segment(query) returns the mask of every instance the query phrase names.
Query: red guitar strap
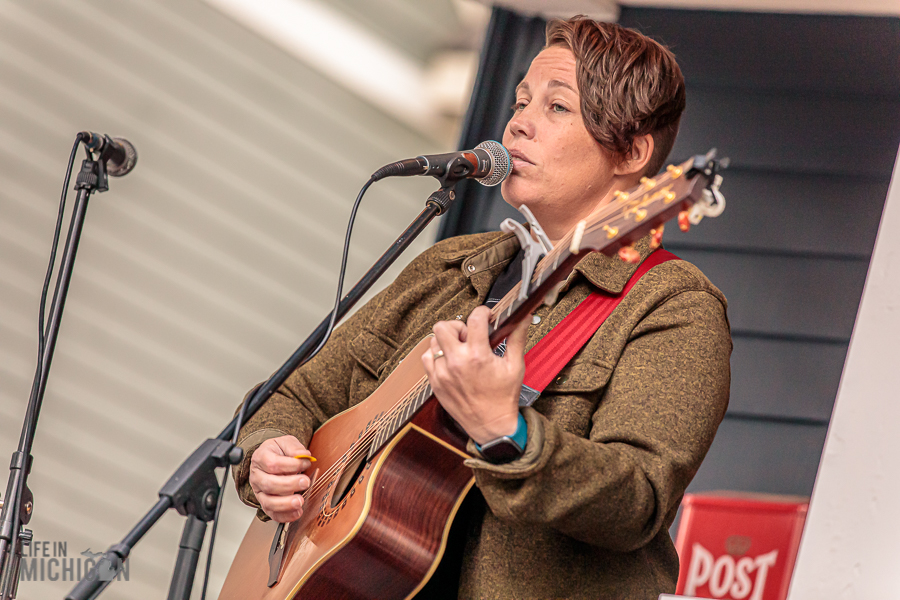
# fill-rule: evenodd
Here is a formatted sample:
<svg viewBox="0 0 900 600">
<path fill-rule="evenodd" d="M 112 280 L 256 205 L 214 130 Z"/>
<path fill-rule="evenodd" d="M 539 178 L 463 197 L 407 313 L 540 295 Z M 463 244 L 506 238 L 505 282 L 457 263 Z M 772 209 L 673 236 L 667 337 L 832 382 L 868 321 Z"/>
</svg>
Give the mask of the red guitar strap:
<svg viewBox="0 0 900 600">
<path fill-rule="evenodd" d="M 529 351 L 525 355 L 526 370 L 523 384 L 541 393 L 565 366 L 593 335 L 643 275 L 655 266 L 670 260 L 678 260 L 677 256 L 660 248 L 653 252 L 643 261 L 618 295 L 612 295 L 595 291 L 584 300 Z"/>
</svg>

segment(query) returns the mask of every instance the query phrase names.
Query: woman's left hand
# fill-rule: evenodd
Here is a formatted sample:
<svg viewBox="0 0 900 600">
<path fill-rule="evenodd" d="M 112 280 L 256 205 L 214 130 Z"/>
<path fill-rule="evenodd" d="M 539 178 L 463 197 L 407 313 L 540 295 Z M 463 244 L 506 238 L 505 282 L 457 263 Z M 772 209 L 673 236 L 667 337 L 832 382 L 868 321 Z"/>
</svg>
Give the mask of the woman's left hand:
<svg viewBox="0 0 900 600">
<path fill-rule="evenodd" d="M 497 356 L 490 347 L 488 328 L 491 312 L 486 306 L 480 306 L 473 311 L 465 324 L 459 321 L 442 321 L 435 324 L 430 350 L 421 357 L 430 383 L 438 401 L 475 442 L 481 445 L 505 435 L 513 435 L 517 429 L 519 411 L 518 402 L 525 369 L 524 354 L 529 319 L 524 319 L 507 338 L 507 348 L 504 357 Z"/>
</svg>

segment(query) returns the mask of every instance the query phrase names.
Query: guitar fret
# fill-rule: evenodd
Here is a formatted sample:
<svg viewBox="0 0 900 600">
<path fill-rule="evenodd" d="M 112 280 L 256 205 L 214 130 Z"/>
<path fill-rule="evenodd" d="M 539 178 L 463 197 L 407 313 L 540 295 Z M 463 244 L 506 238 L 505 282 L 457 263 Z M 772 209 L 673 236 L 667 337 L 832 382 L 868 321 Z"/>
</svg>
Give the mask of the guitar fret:
<svg viewBox="0 0 900 600">
<path fill-rule="evenodd" d="M 432 393 L 431 385 L 427 384 L 423 387 L 422 391 L 417 399 L 417 408 L 420 408 L 431 395 Z"/>
<path fill-rule="evenodd" d="M 375 436 L 370 447 L 369 457 L 370 459 L 373 455 L 381 445 L 381 431 L 380 428 L 378 432 Z"/>
<path fill-rule="evenodd" d="M 415 397 L 407 400 L 405 408 L 403 412 L 403 422 L 406 422 L 410 420 L 416 408 L 415 403 Z"/>
<path fill-rule="evenodd" d="M 384 444 L 390 436 L 390 432 L 387 427 L 387 423 L 380 431 L 378 435 L 370 450 L 370 456 L 375 454 Z"/>
<path fill-rule="evenodd" d="M 394 419 L 391 419 L 391 423 L 388 429 L 388 433 L 387 437 L 392 437 L 397 431 L 400 427 L 400 411 L 394 410 Z"/>
<path fill-rule="evenodd" d="M 411 399 L 408 394 L 399 408 L 398 413 L 399 411 L 398 427 L 402 427 L 403 424 L 406 423 L 409 417 L 409 412 Z"/>
<path fill-rule="evenodd" d="M 421 395 L 423 388 L 417 387 L 416 393 L 412 398 L 411 403 L 410 401 L 411 414 L 418 410 L 422 403 Z"/>
</svg>

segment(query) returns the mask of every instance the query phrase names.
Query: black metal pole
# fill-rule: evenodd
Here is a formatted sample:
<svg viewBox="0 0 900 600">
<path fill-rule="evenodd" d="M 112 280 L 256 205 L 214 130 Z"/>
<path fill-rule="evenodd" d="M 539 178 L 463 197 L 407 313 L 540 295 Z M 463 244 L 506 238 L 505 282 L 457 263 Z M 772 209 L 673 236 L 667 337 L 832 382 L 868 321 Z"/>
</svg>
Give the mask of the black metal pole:
<svg viewBox="0 0 900 600">
<path fill-rule="evenodd" d="M 29 401 L 17 451 L 13 453 L 3 509 L 0 518 L 0 566 L 3 570 L 3 585 L 0 598 L 7 600 L 14 597 L 15 587 L 18 577 L 17 561 L 8 561 L 10 551 L 21 553 L 21 545 L 16 543 L 22 528 L 30 519 L 33 509 L 33 502 L 31 494 L 27 487 L 27 479 L 32 461 L 31 452 L 35 432 L 57 339 L 77 251 L 82 231 L 90 194 L 95 189 L 93 185 L 82 185 L 79 175 L 78 190 L 50 310 L 41 370 L 37 373 Z M 84 161 L 95 165 L 94 161 Z"/>
<path fill-rule="evenodd" d="M 189 600 L 200 555 L 206 531 L 206 522 L 193 515 L 189 515 L 184 526 L 175 568 L 171 582 L 167 600 Z"/>
</svg>

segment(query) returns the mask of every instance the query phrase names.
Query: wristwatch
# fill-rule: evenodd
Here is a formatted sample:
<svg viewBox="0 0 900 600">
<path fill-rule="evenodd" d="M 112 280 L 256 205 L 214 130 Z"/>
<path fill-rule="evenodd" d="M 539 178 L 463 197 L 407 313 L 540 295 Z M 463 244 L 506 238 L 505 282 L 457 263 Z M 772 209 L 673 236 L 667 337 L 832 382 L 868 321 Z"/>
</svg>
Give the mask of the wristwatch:
<svg viewBox="0 0 900 600">
<path fill-rule="evenodd" d="M 475 444 L 476 448 L 487 461 L 499 464 L 510 462 L 522 456 L 527 442 L 527 424 L 523 415 L 519 412 L 517 428 L 515 432 L 512 436 L 502 436 L 486 443 L 482 446 Z"/>
</svg>

